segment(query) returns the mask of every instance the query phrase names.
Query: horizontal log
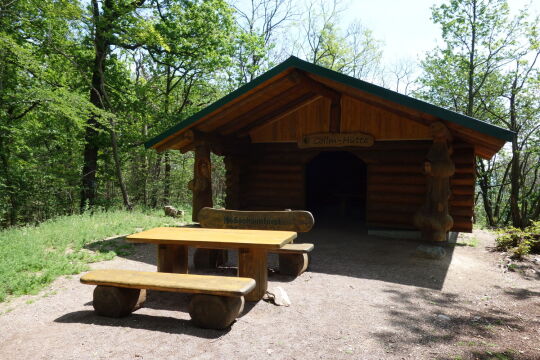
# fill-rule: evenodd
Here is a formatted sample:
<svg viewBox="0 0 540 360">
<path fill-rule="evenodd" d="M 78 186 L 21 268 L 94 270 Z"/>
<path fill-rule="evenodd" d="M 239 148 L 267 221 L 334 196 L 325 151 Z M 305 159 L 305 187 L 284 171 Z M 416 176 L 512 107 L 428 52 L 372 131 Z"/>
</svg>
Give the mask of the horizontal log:
<svg viewBox="0 0 540 360">
<path fill-rule="evenodd" d="M 242 198 L 249 199 L 261 200 L 266 199 L 285 199 L 283 200 L 292 199 L 302 199 L 304 198 L 303 194 L 299 192 L 295 193 L 289 193 L 276 191 L 258 192 L 247 192 L 247 191 L 240 195 Z"/>
<path fill-rule="evenodd" d="M 456 164 L 455 170 L 455 174 L 474 174 L 475 172 L 475 168 L 471 166 L 467 165 L 460 165 Z"/>
<path fill-rule="evenodd" d="M 387 211 L 391 212 L 414 213 L 419 210 L 421 205 L 408 203 L 391 203 L 376 201 L 372 202 L 367 202 L 366 208 L 368 213 L 373 212 L 383 212 Z"/>
<path fill-rule="evenodd" d="M 304 186 L 303 182 L 286 182 L 271 182 L 265 183 L 261 182 L 257 183 L 248 183 L 244 186 L 243 191 L 250 193 L 264 192 L 268 191 L 273 192 L 278 191 L 285 192 L 292 191 L 296 191 L 300 192 L 304 191 Z"/>
<path fill-rule="evenodd" d="M 451 230 L 449 231 L 462 232 L 472 232 L 472 228 L 473 228 L 472 222 L 468 221 L 470 222 L 454 222 L 454 224 Z"/>
<path fill-rule="evenodd" d="M 474 196 L 474 190 L 475 190 L 473 186 L 468 186 L 462 185 L 460 186 L 453 186 L 451 187 L 451 191 L 453 195 L 463 195 Z"/>
<path fill-rule="evenodd" d="M 251 173 L 244 176 L 243 175 L 241 181 L 249 183 L 249 182 L 270 181 L 303 181 L 304 177 L 303 174 L 298 174 L 292 173 L 294 174 L 282 173 Z"/>
<path fill-rule="evenodd" d="M 282 164 L 276 163 L 278 164 L 252 164 L 248 166 L 251 171 L 264 172 L 284 172 L 289 173 L 300 172 L 304 169 L 302 164 Z"/>
<path fill-rule="evenodd" d="M 471 218 L 474 214 L 474 209 L 471 207 L 451 207 L 449 211 L 450 215 L 454 217 L 455 216 L 463 216 Z"/>
<path fill-rule="evenodd" d="M 459 206 L 466 207 L 470 207 L 472 208 L 474 204 L 474 198 L 473 196 L 463 195 L 452 195 L 449 201 L 450 208 L 451 207 L 461 207 Z"/>
<path fill-rule="evenodd" d="M 456 174 L 450 178 L 450 182 L 451 186 L 462 185 L 474 185 L 475 183 L 474 177 L 473 174 Z"/>
<path fill-rule="evenodd" d="M 403 184 L 399 185 L 395 184 L 388 184 L 374 183 L 368 185 L 368 192 L 382 192 L 386 193 L 407 194 L 425 194 L 426 190 L 426 185 L 407 184 Z"/>
<path fill-rule="evenodd" d="M 245 198 L 241 199 L 241 204 L 247 204 L 259 206 L 276 207 L 284 209 L 293 208 L 302 208 L 304 203 L 303 199 L 293 199 L 289 198 L 283 199 L 272 197 L 265 198 L 263 197 L 255 197 L 251 198 Z"/>
<path fill-rule="evenodd" d="M 373 164 L 368 167 L 368 171 L 373 174 L 387 173 L 398 174 L 404 173 L 421 174 L 423 173 L 423 164 L 419 163 L 403 164 L 394 164 L 391 163 L 387 164 Z"/>
<path fill-rule="evenodd" d="M 384 184 L 405 185 L 403 184 L 412 185 L 424 185 L 426 182 L 426 177 L 420 174 L 416 176 L 410 175 L 403 175 L 389 176 L 391 175 L 386 176 L 374 174 L 368 174 L 368 184 Z"/>
</svg>

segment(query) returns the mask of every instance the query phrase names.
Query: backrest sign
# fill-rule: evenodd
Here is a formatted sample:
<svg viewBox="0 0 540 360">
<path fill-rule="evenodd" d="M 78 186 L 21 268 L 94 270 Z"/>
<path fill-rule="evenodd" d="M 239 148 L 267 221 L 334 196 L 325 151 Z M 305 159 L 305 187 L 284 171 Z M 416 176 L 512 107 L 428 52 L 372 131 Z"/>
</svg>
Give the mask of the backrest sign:
<svg viewBox="0 0 540 360">
<path fill-rule="evenodd" d="M 374 143 L 374 139 L 372 135 L 361 133 L 324 133 L 318 134 L 304 135 L 298 143 L 299 148 L 335 147 L 371 147 Z"/>
</svg>

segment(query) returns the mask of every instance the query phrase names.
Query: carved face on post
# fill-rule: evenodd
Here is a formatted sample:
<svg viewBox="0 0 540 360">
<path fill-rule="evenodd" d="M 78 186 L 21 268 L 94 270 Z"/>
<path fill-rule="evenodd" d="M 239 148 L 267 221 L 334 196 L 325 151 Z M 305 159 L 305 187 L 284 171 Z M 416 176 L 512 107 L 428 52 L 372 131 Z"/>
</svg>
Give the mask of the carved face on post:
<svg viewBox="0 0 540 360">
<path fill-rule="evenodd" d="M 201 159 L 198 163 L 198 172 L 202 179 L 203 178 L 210 178 L 211 172 L 211 164 L 205 159 Z"/>
</svg>

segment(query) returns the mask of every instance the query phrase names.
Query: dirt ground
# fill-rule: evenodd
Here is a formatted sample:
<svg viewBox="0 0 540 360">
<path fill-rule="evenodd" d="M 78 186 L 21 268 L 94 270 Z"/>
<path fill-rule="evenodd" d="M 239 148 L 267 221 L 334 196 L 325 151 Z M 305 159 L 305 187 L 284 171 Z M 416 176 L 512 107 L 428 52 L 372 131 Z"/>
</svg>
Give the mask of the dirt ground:
<svg viewBox="0 0 540 360">
<path fill-rule="evenodd" d="M 540 286 L 538 268 L 511 272 L 505 268 L 503 254 L 490 252 L 494 237 L 481 230 L 461 237 L 458 242 L 466 241 L 477 245 L 446 247 L 446 258 L 439 260 L 424 259 L 414 255 L 419 242 L 367 236 L 359 229 L 340 227 L 340 229 L 320 228 L 300 236 L 299 242 L 311 242 L 315 244 L 310 271 L 295 279 L 275 274 L 269 276 L 269 289 L 281 286 L 293 301 L 290 307 L 277 306 L 263 301 L 247 305 L 242 317 L 227 331 L 202 330 L 192 326 L 187 311 L 189 295 L 149 292 L 147 305 L 127 318 L 113 319 L 95 316 L 91 303 L 93 287 L 79 284 L 79 276 L 61 278 L 38 296 L 25 296 L 0 305 L 0 359 L 528 359 L 540 359 Z M 155 270 L 155 248 L 149 245 L 136 245 L 134 255 L 96 264 L 92 268 L 115 268 Z M 218 270 L 224 274 L 234 274 L 234 256 L 230 256 L 231 268 Z M 276 266 L 276 258 L 272 257 L 269 264 Z"/>
</svg>

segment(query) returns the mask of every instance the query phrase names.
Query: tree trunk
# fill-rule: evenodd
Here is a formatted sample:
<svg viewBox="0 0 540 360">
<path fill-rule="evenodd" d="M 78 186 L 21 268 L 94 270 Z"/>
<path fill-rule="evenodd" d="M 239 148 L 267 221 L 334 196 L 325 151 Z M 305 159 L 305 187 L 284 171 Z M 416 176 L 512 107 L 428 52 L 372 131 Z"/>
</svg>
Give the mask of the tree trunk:
<svg viewBox="0 0 540 360">
<path fill-rule="evenodd" d="M 158 204 L 158 200 L 159 180 L 161 169 L 162 153 L 158 153 L 154 167 L 153 175 L 153 179 L 155 182 L 152 188 L 151 199 L 151 206 L 152 208 L 156 208 Z"/>
<path fill-rule="evenodd" d="M 479 167 L 481 171 L 477 171 L 477 180 L 481 191 L 484 208 L 486 215 L 487 222 L 490 227 L 494 227 L 495 223 L 493 215 L 493 211 L 491 201 L 489 197 L 489 177 L 486 173 L 485 168 L 481 160 L 477 163 L 481 166 L 477 166 L 477 170 Z"/>
<path fill-rule="evenodd" d="M 110 46 L 106 36 L 106 29 L 99 12 L 98 0 L 92 0 L 94 28 L 94 47 L 95 51 L 94 62 L 92 68 L 92 87 L 90 90 L 90 102 L 98 108 L 105 109 L 106 96 L 104 76 L 104 72 L 105 62 L 109 52 Z M 87 119 L 84 141 L 85 143 L 83 161 L 81 198 L 80 205 L 81 211 L 85 210 L 86 206 L 92 207 L 95 203 L 97 186 L 96 181 L 97 162 L 99 149 L 98 142 L 98 132 L 97 130 L 100 126 L 96 115 L 94 114 Z"/>
<path fill-rule="evenodd" d="M 115 171 L 117 178 L 121 190 L 124 206 L 125 208 L 131 211 L 132 209 L 132 205 L 130 202 L 126 186 L 123 177 L 121 165 L 118 148 L 116 132 L 114 127 L 114 123 L 111 119 L 110 126 L 111 126 L 110 131 L 111 141 L 112 145 L 113 155 L 115 166 Z"/>
<path fill-rule="evenodd" d="M 170 175 L 171 171 L 170 154 L 169 151 L 166 151 L 164 155 L 164 188 L 163 200 L 165 205 L 169 205 L 170 199 L 170 191 L 171 179 Z"/>
</svg>

